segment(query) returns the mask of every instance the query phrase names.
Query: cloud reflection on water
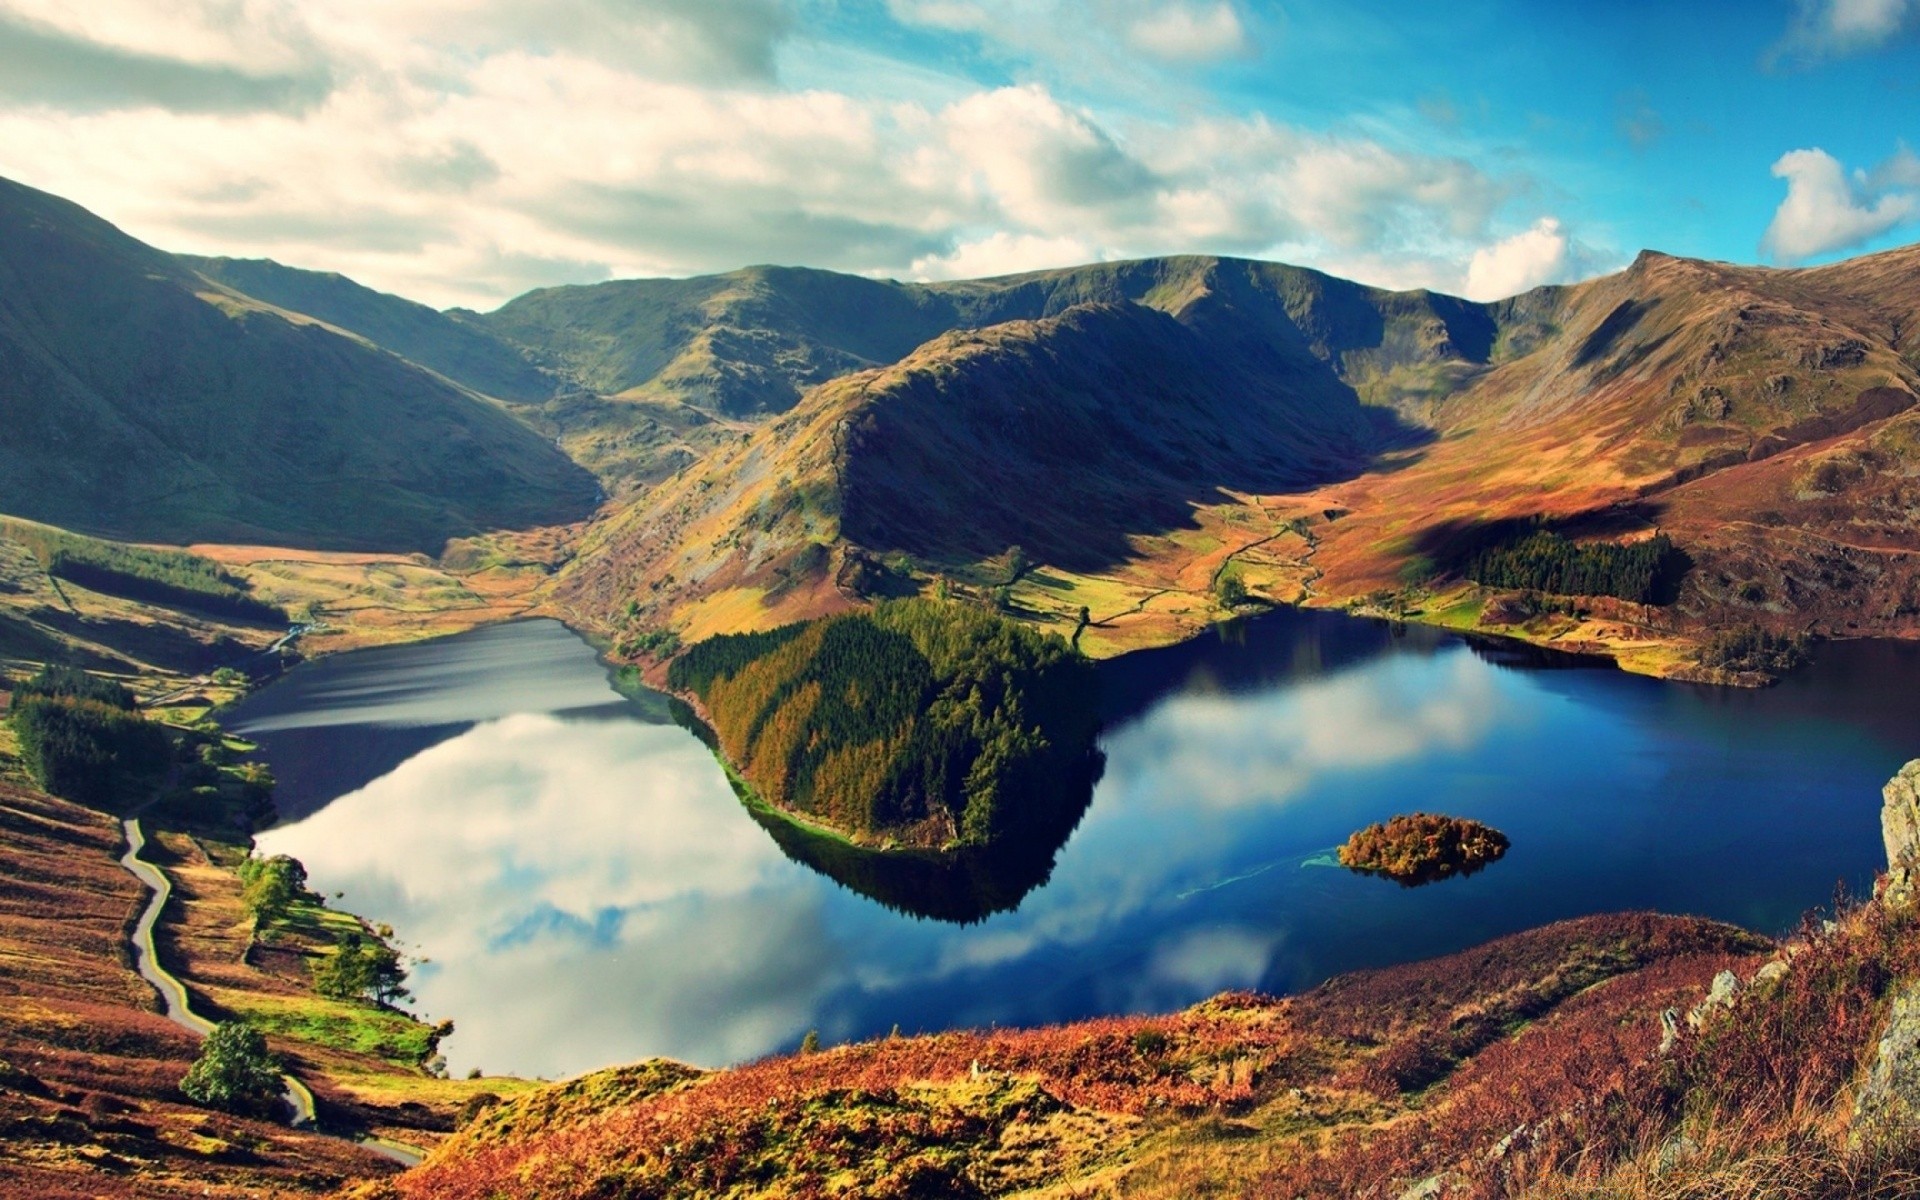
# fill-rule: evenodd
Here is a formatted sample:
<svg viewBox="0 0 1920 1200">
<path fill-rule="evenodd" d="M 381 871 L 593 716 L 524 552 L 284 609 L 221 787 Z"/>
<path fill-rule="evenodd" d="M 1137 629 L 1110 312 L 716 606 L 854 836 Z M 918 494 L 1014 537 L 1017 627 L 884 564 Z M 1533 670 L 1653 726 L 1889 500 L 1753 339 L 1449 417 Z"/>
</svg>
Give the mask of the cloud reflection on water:
<svg viewBox="0 0 1920 1200">
<path fill-rule="evenodd" d="M 745 819 L 706 749 L 676 728 L 610 721 L 570 722 L 543 715 L 518 715 L 486 723 L 426 751 L 304 821 L 261 835 L 262 851 L 300 857 L 321 887 L 346 891 L 345 906 L 389 923 L 432 960 L 415 975 L 421 1008 L 457 1019 L 458 1033 L 447 1047 L 455 1068 L 475 1064 L 554 1076 L 604 1064 L 615 1054 L 663 1053 L 706 1063 L 751 1056 L 796 1035 L 825 984 L 829 961 L 817 898 L 762 832 Z"/>
</svg>

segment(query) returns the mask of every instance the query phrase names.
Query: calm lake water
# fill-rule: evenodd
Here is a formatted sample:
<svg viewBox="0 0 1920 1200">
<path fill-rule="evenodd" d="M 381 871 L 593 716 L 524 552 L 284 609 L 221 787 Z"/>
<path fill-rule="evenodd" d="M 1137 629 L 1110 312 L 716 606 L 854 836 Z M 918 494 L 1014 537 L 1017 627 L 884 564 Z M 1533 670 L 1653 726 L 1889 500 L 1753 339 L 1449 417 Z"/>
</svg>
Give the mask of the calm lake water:
<svg viewBox="0 0 1920 1200">
<path fill-rule="evenodd" d="M 248 700 L 231 725 L 261 743 L 279 779 L 284 823 L 260 836 L 262 850 L 303 859 L 314 885 L 370 919 L 391 923 L 420 962 L 412 977 L 420 1011 L 459 1025 L 444 1047 L 453 1069 L 557 1077 L 658 1054 L 713 1066 L 792 1047 L 812 1028 L 828 1042 L 885 1033 L 1178 1008 L 1225 988 L 1301 989 L 1340 971 L 1436 955 L 1561 917 L 1640 908 L 1703 914 L 1777 932 L 1845 885 L 1864 889 L 1879 862 L 1878 787 L 1920 748 L 1920 645 L 1837 643 L 1781 686 L 1758 693 L 1655 682 L 1600 664 L 1328 614 L 1287 611 L 1103 666 L 1106 772 L 1048 878 L 1011 910 L 965 925 L 898 912 L 788 857 L 740 805 L 708 750 L 654 699 L 622 699 L 589 648 L 553 621 L 515 623 L 423 645 L 346 654 L 298 669 Z M 1482 819 L 1510 835 L 1511 853 L 1481 874 L 1412 890 L 1329 866 L 1333 848 L 1359 825 L 1420 808 Z"/>
</svg>

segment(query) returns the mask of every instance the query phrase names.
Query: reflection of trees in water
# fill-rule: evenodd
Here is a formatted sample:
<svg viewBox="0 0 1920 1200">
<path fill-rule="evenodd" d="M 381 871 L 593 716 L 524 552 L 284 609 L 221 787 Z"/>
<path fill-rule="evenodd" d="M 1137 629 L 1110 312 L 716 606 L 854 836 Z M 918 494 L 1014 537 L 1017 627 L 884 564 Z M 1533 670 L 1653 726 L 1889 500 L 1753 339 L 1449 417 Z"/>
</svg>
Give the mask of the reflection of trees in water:
<svg viewBox="0 0 1920 1200">
<path fill-rule="evenodd" d="M 1058 854 L 1086 812 L 1105 763 L 1104 753 L 1089 747 L 1080 776 L 1065 794 L 1018 797 L 1018 811 L 1026 815 L 1019 829 L 990 846 L 942 852 L 907 848 L 881 851 L 860 846 L 791 821 L 746 792 L 739 781 L 728 775 L 746 810 L 789 858 L 892 910 L 923 918 L 959 924 L 977 923 L 996 913 L 1014 911 L 1028 894 L 1048 880 Z M 713 733 L 683 702 L 673 701 L 675 718 L 718 754 Z"/>
</svg>

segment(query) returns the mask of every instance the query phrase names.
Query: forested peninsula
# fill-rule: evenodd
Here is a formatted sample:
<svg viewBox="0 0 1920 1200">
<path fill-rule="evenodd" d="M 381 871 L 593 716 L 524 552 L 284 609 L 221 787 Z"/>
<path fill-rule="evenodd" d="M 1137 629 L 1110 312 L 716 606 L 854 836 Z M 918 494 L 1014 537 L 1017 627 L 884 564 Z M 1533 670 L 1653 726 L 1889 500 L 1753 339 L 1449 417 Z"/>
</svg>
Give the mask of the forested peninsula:
<svg viewBox="0 0 1920 1200">
<path fill-rule="evenodd" d="M 872 609 L 750 634 L 722 635 L 691 646 L 668 670 L 671 688 L 699 700 L 711 724 L 719 753 L 758 801 L 862 845 L 946 849 L 991 846 L 1025 833 L 1056 827 L 1063 808 L 1078 816 L 1097 768 L 1097 706 L 1089 702 L 1098 683 L 1092 664 L 1064 641 L 970 605 L 926 599 L 885 602 Z"/>
</svg>

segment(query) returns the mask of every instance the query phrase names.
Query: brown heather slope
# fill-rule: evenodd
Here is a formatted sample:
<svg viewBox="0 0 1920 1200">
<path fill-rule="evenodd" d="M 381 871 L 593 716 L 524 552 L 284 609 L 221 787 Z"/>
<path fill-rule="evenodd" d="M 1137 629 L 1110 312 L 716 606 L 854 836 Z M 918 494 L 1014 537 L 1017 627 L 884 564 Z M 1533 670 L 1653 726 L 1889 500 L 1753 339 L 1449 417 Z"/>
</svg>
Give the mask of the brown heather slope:
<svg viewBox="0 0 1920 1200">
<path fill-rule="evenodd" d="M 593 532 L 552 593 L 574 620 L 610 632 L 652 624 L 692 636 L 771 625 L 948 577 L 955 586 L 988 589 L 1010 578 L 1004 552 L 1018 545 L 1037 568 L 1013 583 L 1014 608 L 1070 632 L 1083 604 L 1095 620 L 1082 645 L 1098 655 L 1177 639 L 1224 612 L 1214 595 L 1223 572 L 1239 575 L 1255 597 L 1303 603 L 1381 603 L 1412 616 L 1480 627 L 1485 590 L 1464 586 L 1452 569 L 1462 550 L 1512 521 L 1550 520 L 1576 538 L 1669 533 L 1695 564 L 1676 603 L 1658 610 L 1598 601 L 1575 615 L 1498 628 L 1540 641 L 1622 653 L 1629 666 L 1669 673 L 1686 667 L 1700 631 L 1731 622 L 1841 634 L 1911 634 L 1920 605 L 1920 493 L 1908 479 L 1920 457 L 1920 356 L 1910 338 L 1920 311 L 1920 247 L 1812 270 L 1746 268 L 1648 253 L 1617 275 L 1481 306 L 1425 293 L 1389 294 L 1267 264 L 1198 259 L 1137 299 L 934 338 L 894 365 L 829 381 L 782 415 L 620 510 Z"/>
<path fill-rule="evenodd" d="M 421 1168 L 356 1193 L 363 1197 L 468 1200 L 507 1195 L 567 1197 L 861 1197 L 1294 1195 L 1268 1178 L 1320 1164 L 1336 1172 L 1354 1150 L 1419 1125 L 1427 1138 L 1378 1168 L 1370 1190 L 1308 1180 L 1298 1195 L 1383 1195 L 1487 1147 L 1512 1128 L 1511 1108 L 1533 1102 L 1541 1116 L 1635 1070 L 1660 1039 L 1660 1008 L 1694 1003 L 1717 970 L 1752 971 L 1771 944 L 1722 924 L 1631 914 L 1563 922 L 1431 962 L 1346 976 L 1291 1000 L 1230 993 L 1173 1016 L 1096 1019 L 1048 1029 L 975 1031 L 869 1042 L 704 1075 L 659 1064 L 587 1076 L 497 1108 L 447 1143 Z"/>
<path fill-rule="evenodd" d="M 344 1141 L 215 1113 L 188 1104 L 176 1088 L 196 1052 L 197 1040 L 158 1013 L 155 994 L 128 966 L 124 938 L 148 893 L 115 861 L 123 848 L 118 823 L 109 817 L 0 779 L 0 1065 L 0 1195 L 49 1198 L 255 1196 L 265 1192 L 312 1194 L 383 1169 L 382 1161 Z"/>
</svg>

